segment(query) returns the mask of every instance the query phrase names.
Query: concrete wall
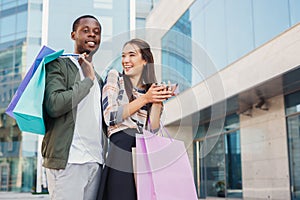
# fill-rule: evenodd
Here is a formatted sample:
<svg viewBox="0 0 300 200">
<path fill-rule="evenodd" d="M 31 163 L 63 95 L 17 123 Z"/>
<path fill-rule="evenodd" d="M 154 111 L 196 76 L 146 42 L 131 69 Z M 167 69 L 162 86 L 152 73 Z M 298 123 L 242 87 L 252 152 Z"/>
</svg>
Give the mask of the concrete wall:
<svg viewBox="0 0 300 200">
<path fill-rule="evenodd" d="M 252 113 L 252 117 L 240 115 L 240 122 L 242 169 L 243 191 L 244 199 L 280 199 L 285 200 L 290 199 L 289 169 L 288 158 L 287 135 L 283 96 L 278 96 L 268 100 L 270 107 L 268 111 L 258 110 L 260 109 L 254 109 Z"/>
</svg>

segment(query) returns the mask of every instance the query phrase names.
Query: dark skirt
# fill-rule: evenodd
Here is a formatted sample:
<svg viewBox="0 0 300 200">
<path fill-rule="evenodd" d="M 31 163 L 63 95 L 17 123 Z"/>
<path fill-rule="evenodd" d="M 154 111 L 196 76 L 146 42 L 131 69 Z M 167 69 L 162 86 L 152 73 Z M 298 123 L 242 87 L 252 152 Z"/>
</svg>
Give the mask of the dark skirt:
<svg viewBox="0 0 300 200">
<path fill-rule="evenodd" d="M 98 193 L 98 200 L 136 200 L 137 198 L 136 189 L 133 171 L 132 156 L 132 147 L 136 147 L 135 134 L 138 132 L 134 129 L 127 129 L 122 131 L 115 133 L 111 135 L 110 140 L 108 155 L 101 177 L 101 181 Z"/>
</svg>

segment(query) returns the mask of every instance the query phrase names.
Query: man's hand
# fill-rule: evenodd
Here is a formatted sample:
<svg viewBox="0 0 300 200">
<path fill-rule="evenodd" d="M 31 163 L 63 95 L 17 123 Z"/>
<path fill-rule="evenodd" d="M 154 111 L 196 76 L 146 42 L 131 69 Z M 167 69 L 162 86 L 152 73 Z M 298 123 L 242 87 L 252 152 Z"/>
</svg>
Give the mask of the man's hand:
<svg viewBox="0 0 300 200">
<path fill-rule="evenodd" d="M 93 81 L 95 78 L 95 74 L 93 66 L 93 64 L 86 59 L 89 55 L 86 53 L 84 53 L 80 55 L 78 61 L 81 67 L 82 71 L 84 75 L 84 76 L 89 78 Z"/>
</svg>

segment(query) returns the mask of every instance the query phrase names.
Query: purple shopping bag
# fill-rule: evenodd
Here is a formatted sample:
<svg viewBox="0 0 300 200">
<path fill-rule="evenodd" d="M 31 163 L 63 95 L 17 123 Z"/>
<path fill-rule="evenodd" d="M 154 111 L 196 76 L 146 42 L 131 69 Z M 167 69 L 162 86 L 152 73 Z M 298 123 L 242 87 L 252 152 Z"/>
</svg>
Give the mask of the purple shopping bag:
<svg viewBox="0 0 300 200">
<path fill-rule="evenodd" d="M 136 172 L 137 192 L 138 200 L 164 200 L 168 199 L 177 200 L 197 200 L 196 188 L 194 183 L 193 174 L 185 147 L 183 142 L 175 139 L 160 136 L 153 134 L 146 130 L 144 130 L 143 134 L 136 136 Z"/>
<path fill-rule="evenodd" d="M 18 88 L 11 101 L 6 110 L 6 113 L 13 118 L 15 118 L 13 112 L 14 109 L 21 96 L 28 84 L 36 70 L 43 58 L 48 55 L 54 52 L 56 52 L 50 48 L 46 46 L 43 46 L 35 59 L 32 65 L 26 74 L 24 78 L 20 84 Z"/>
</svg>

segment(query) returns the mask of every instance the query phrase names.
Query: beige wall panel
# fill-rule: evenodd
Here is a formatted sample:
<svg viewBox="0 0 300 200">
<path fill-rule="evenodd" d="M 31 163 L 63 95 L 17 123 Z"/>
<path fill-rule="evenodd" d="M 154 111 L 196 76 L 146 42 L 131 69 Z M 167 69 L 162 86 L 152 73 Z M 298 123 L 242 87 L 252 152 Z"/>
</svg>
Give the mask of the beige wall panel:
<svg viewBox="0 0 300 200">
<path fill-rule="evenodd" d="M 269 199 L 280 199 L 285 200 L 290 198 L 290 192 L 289 175 L 287 138 L 286 131 L 283 96 L 281 95 L 268 100 L 268 102 L 270 107 L 268 111 L 264 111 L 257 109 L 253 109 L 252 117 L 240 115 L 241 150 L 242 154 L 242 167 L 243 189 L 243 194 L 245 199 L 254 199 L 258 198 Z"/>
</svg>

